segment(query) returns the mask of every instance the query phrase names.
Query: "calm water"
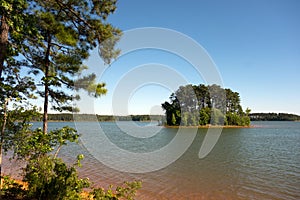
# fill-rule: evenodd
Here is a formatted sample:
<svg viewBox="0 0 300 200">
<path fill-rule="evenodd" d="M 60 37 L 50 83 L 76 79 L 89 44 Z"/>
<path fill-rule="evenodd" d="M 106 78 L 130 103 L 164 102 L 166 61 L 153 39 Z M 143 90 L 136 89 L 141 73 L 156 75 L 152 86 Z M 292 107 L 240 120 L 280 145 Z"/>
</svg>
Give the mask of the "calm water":
<svg viewBox="0 0 300 200">
<path fill-rule="evenodd" d="M 199 149 L 207 130 L 200 128 L 192 144 L 184 154 L 178 160 L 167 167 L 158 171 L 141 174 L 136 174 L 121 172 L 111 169 L 95 159 L 86 149 L 83 145 L 72 144 L 62 150 L 60 156 L 70 162 L 74 161 L 77 155 L 81 153 L 85 154 L 83 166 L 80 170 L 80 176 L 84 177 L 88 176 L 94 184 L 106 187 L 110 184 L 119 184 L 126 180 L 142 180 L 143 184 L 137 199 L 252 199 L 293 200 L 300 199 L 300 122 L 253 122 L 254 128 L 232 128 L 223 129 L 221 136 L 211 153 L 203 159 L 198 158 Z M 121 148 L 136 152 L 149 152 L 161 148 L 169 143 L 177 133 L 177 129 L 162 128 L 146 123 L 140 123 L 133 125 L 126 122 L 122 122 L 127 132 L 137 134 L 141 131 L 159 132 L 150 138 L 138 138 L 129 136 L 113 122 L 99 123 L 109 139 Z M 92 135 L 98 133 L 92 128 L 97 122 L 81 122 L 77 124 L 83 134 L 91 134 L 88 138 L 93 141 Z M 74 126 L 74 123 L 50 123 L 50 128 L 55 128 L 67 125 Z M 104 154 L 109 150 L 97 145 Z M 116 154 L 111 159 L 115 160 L 120 159 Z M 135 164 L 139 164 L 139 160 Z"/>
</svg>

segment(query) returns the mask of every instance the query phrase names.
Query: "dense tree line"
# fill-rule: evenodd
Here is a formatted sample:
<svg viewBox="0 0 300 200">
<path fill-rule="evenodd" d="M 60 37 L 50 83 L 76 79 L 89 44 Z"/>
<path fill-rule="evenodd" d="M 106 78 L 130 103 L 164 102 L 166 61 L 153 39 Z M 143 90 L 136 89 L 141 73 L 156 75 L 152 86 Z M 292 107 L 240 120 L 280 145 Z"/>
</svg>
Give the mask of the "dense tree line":
<svg viewBox="0 0 300 200">
<path fill-rule="evenodd" d="M 48 114 L 48 120 L 51 121 L 75 121 L 73 120 L 80 121 L 95 121 L 95 120 L 103 122 L 112 121 L 152 121 L 150 120 L 157 121 L 161 121 L 163 117 L 162 115 L 132 115 L 124 116 L 106 115 L 102 115 L 84 114 L 80 114 L 62 113 L 59 113 L 55 114 Z M 37 115 L 33 120 L 38 121 L 42 120 L 41 116 Z"/>
<path fill-rule="evenodd" d="M 299 115 L 284 113 L 252 113 L 248 115 L 250 116 L 251 121 L 300 121 L 300 117 Z"/>
<path fill-rule="evenodd" d="M 115 116 L 114 118 L 118 121 L 152 121 L 150 120 L 155 121 L 161 121 L 162 119 L 162 115 L 132 115 L 128 116 Z M 104 116 L 98 116 L 101 118 Z"/>
<path fill-rule="evenodd" d="M 217 85 L 209 85 L 207 86 L 202 84 L 198 85 L 192 85 L 191 84 L 184 86 L 180 86 L 176 92 L 171 94 L 170 98 L 170 102 L 163 102 L 162 107 L 166 112 L 166 124 L 169 125 L 197 126 L 202 125 L 231 125 L 246 126 L 250 125 L 250 119 L 248 115 L 250 111 L 248 108 L 245 113 L 240 104 L 240 97 L 238 92 L 234 92 L 230 89 L 224 89 Z"/>
</svg>

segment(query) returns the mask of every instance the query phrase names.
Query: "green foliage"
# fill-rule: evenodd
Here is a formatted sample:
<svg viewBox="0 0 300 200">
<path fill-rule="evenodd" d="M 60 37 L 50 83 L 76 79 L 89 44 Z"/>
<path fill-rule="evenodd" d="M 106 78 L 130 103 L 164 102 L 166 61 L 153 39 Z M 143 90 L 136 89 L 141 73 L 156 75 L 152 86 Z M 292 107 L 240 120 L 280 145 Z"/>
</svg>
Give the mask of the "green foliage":
<svg viewBox="0 0 300 200">
<path fill-rule="evenodd" d="M 181 124 L 179 125 L 186 126 L 198 126 L 199 124 L 199 118 L 198 120 L 199 113 L 198 113 L 194 111 L 195 112 L 183 112 L 182 116 L 181 117 Z"/>
<path fill-rule="evenodd" d="M 196 96 L 194 91 L 194 87 L 190 84 L 185 86 L 180 86 L 178 90 L 175 92 L 176 98 L 177 99 L 182 112 L 193 112 L 197 110 L 198 100 Z"/>
<path fill-rule="evenodd" d="M 203 126 L 209 124 L 211 116 L 210 117 L 211 113 L 211 109 L 208 107 L 204 107 L 206 108 L 202 108 L 200 111 L 200 116 L 199 125 Z"/>
<path fill-rule="evenodd" d="M 68 166 L 60 159 L 54 158 L 48 155 L 41 155 L 38 159 L 30 160 L 25 170 L 26 174 L 24 179 L 28 184 L 28 197 L 34 199 L 49 199 L 53 200 L 64 199 L 81 199 L 80 195 L 83 188 L 89 187 L 89 183 L 88 179 L 82 179 L 78 178 L 77 170 L 76 165 L 72 166 Z M 78 157 L 78 163 L 80 163 L 80 159 Z"/>
<path fill-rule="evenodd" d="M 56 114 L 48 114 L 48 120 L 51 121 L 74 121 L 74 119 L 77 121 L 96 121 L 94 120 L 101 121 L 152 121 L 161 121 L 163 117 L 163 115 L 134 115 L 124 116 L 104 115 L 84 114 L 79 114 L 63 113 L 60 113 Z M 38 116 L 33 118 L 33 121 L 41 121 L 41 118 Z"/>
<path fill-rule="evenodd" d="M 170 125 L 176 125 L 176 118 L 174 113 L 172 113 L 172 122 L 171 120 L 172 124 Z"/>
<path fill-rule="evenodd" d="M 245 126 L 249 126 L 250 124 L 250 119 L 248 115 L 244 115 L 240 116 L 240 115 L 236 113 L 228 112 L 226 115 L 226 122 L 227 124 L 225 125 L 232 125 Z"/>
<path fill-rule="evenodd" d="M 250 125 L 250 121 L 248 115 L 251 111 L 247 108 L 246 113 L 244 113 L 240 104 L 240 98 L 238 93 L 234 92 L 229 89 L 224 89 L 217 85 L 211 85 L 207 86 L 200 84 L 199 86 L 193 85 L 180 86 L 178 90 L 170 96 L 170 103 L 166 102 L 162 104 L 162 108 L 166 111 L 166 120 L 167 125 L 172 125 L 195 126 L 202 125 L 202 126 L 210 124 L 213 125 L 231 125 L 246 126 Z"/>
<path fill-rule="evenodd" d="M 167 125 L 179 125 L 181 121 L 181 114 L 180 103 L 178 99 L 174 93 L 172 93 L 170 97 L 171 104 L 168 102 L 163 103 L 162 106 L 163 109 L 166 110 L 166 119 Z M 175 116 L 175 120 L 174 118 Z"/>
<path fill-rule="evenodd" d="M 211 114 L 211 118 L 210 123 L 213 125 L 224 125 L 224 114 L 218 109 L 212 108 Z"/>
<path fill-rule="evenodd" d="M 0 147 L 0 188 L 2 181 L 2 159 L 3 153 L 5 153 L 9 150 L 18 148 L 19 142 L 23 140 L 23 136 L 30 132 L 30 126 L 27 122 L 32 119 L 32 117 L 37 115 L 36 108 L 31 106 L 27 107 L 26 105 L 20 105 L 20 98 L 15 98 L 9 97 L 11 98 L 5 98 L 4 104 L 1 104 L 0 109 Z M 9 104 L 13 99 L 14 101 L 12 106 L 12 110 L 8 108 Z"/>
<path fill-rule="evenodd" d="M 189 113 L 190 112 L 185 112 L 182 114 L 181 121 L 181 125 L 186 126 L 188 125 Z M 175 121 L 175 116 L 174 119 Z"/>
<path fill-rule="evenodd" d="M 45 135 L 41 129 L 36 129 L 30 134 L 25 136 L 19 143 L 16 153 L 19 159 L 23 159 L 27 161 L 27 164 L 24 170 L 25 175 L 23 180 L 28 183 L 28 189 L 26 193 L 27 198 L 34 199 L 80 199 L 80 193 L 84 187 L 88 187 L 88 181 L 85 179 L 79 179 L 77 173 L 75 166 L 80 166 L 80 161 L 83 157 L 79 155 L 76 165 L 68 166 L 60 159 L 56 157 L 57 153 L 61 146 L 67 145 L 67 142 L 76 142 L 79 136 L 73 128 L 67 127 L 62 127 L 64 128 L 51 131 Z M 58 151 L 53 155 L 55 148 Z"/>
<path fill-rule="evenodd" d="M 61 158 L 56 158 L 57 154 L 54 150 L 59 150 L 61 146 L 65 146 L 70 142 L 76 142 L 79 136 L 75 130 L 69 127 L 62 127 L 64 128 L 51 131 L 47 134 L 43 134 L 41 129 L 34 130 L 31 134 L 24 137 L 18 144 L 17 152 L 16 153 L 19 159 L 23 159 L 27 163 L 24 169 L 24 180 L 28 185 L 27 189 L 25 189 L 20 186 L 11 184 L 5 187 L 2 196 L 19 196 L 20 199 L 58 200 L 77 199 L 83 199 L 82 194 L 84 188 L 88 188 L 90 185 L 89 179 L 82 179 L 78 177 L 77 168 L 82 166 L 80 161 L 85 157 L 82 155 L 78 155 L 76 163 L 70 166 L 65 163 Z M 123 186 L 117 186 L 114 192 L 111 188 L 106 191 L 100 188 L 94 188 L 90 195 L 94 199 L 131 199 L 135 196 L 136 192 L 141 186 L 141 182 L 134 182 L 130 183 L 126 182 Z"/>
<path fill-rule="evenodd" d="M 249 114 L 249 116 L 252 121 L 300 121 L 300 117 L 299 115 L 284 113 L 253 113 Z"/>
<path fill-rule="evenodd" d="M 242 116 L 241 120 L 242 122 L 242 126 L 250 126 L 251 121 L 249 116 L 245 115 L 246 116 Z"/>
<path fill-rule="evenodd" d="M 88 179 L 82 179 L 78 177 L 77 168 L 81 166 L 81 160 L 84 158 L 83 155 L 78 155 L 76 164 L 69 166 L 61 159 L 57 157 L 58 152 L 62 146 L 66 145 L 70 142 L 77 142 L 79 135 L 73 128 L 65 127 L 51 131 L 47 134 L 44 134 L 40 128 L 32 131 L 24 128 L 31 126 L 21 126 L 22 128 L 20 134 L 14 135 L 11 140 L 13 141 L 11 144 L 17 158 L 25 161 L 26 165 L 24 169 L 24 180 L 27 184 L 26 188 L 22 187 L 22 185 L 17 184 L 7 178 L 4 181 L 3 189 L 1 191 L 1 197 L 5 198 L 26 199 L 56 200 L 61 199 L 81 199 L 83 198 L 81 194 L 84 188 L 88 188 L 90 185 Z M 102 190 L 95 188 L 95 199 L 105 199 L 111 196 L 119 198 L 125 198 L 132 199 L 135 195 L 136 190 L 140 187 L 140 183 L 126 183 L 124 187 L 117 187 L 115 192 L 103 190 L 101 194 L 98 192 Z M 17 128 L 17 124 L 23 122 L 19 122 L 15 124 Z M 24 123 L 26 122 L 26 118 L 24 118 Z"/>
<path fill-rule="evenodd" d="M 25 175 L 24 179 L 28 184 L 28 190 L 25 191 L 20 189 L 20 187 L 6 187 L 8 188 L 2 196 L 25 196 L 30 199 L 63 199 L 64 196 L 74 199 L 79 195 L 81 188 L 86 187 L 87 180 L 78 179 L 75 167 L 69 167 L 62 161 L 51 154 L 55 148 L 59 149 L 62 145 L 66 145 L 68 141 L 72 142 L 76 141 L 79 136 L 74 129 L 67 127 L 57 130 L 52 131 L 48 134 L 44 134 L 40 128 L 33 131 L 29 129 L 30 125 L 26 124 L 28 118 L 25 117 L 23 122 L 12 123 L 14 122 L 10 120 L 5 130 L 13 131 L 19 130 L 18 134 L 14 132 L 8 141 L 7 148 L 11 146 L 14 150 L 15 155 L 20 159 L 26 160 L 27 164 L 25 170 Z M 23 116 L 30 114 L 28 111 L 24 111 Z M 80 164 L 79 160 L 83 158 L 79 156 L 78 164 Z M 20 114 L 19 109 L 17 113 Z"/>
<path fill-rule="evenodd" d="M 108 189 L 100 188 L 91 188 L 92 190 L 88 194 L 88 196 L 84 194 L 83 188 L 89 189 L 90 183 L 87 179 L 79 179 L 77 173 L 75 166 L 68 166 L 63 162 L 59 160 L 54 161 L 50 161 L 45 156 L 46 165 L 54 162 L 54 167 L 50 166 L 53 174 L 47 174 L 47 177 L 40 172 L 40 168 L 36 173 L 29 173 L 28 176 L 30 183 L 25 186 L 19 183 L 7 176 L 3 176 L 3 185 L 0 191 L 0 197 L 4 199 L 23 200 L 77 200 L 91 199 L 98 200 L 122 200 L 120 199 L 132 200 L 135 198 L 137 190 L 141 188 L 142 183 L 140 181 L 126 182 L 119 186 L 115 187 L 111 185 Z"/>
<path fill-rule="evenodd" d="M 3 199 L 20 199 L 24 198 L 24 197 L 26 193 L 24 189 L 24 186 L 18 183 L 14 180 L 12 179 L 8 176 L 4 176 L 3 178 L 3 182 L 2 187 L 0 191 L 0 198 Z"/>
<path fill-rule="evenodd" d="M 18 146 L 18 142 L 27 134 L 31 132 L 30 127 L 31 129 L 31 125 L 27 122 L 30 121 L 34 118 L 38 118 L 40 115 L 37 111 L 35 107 L 27 107 L 15 104 L 12 105 L 13 110 L 8 110 L 7 115 L 7 119 L 4 133 L 5 134 L 0 136 L 2 143 L 4 151 L 7 151 Z M 1 113 L 0 122 L 0 127 L 3 127 L 3 116 Z"/>
<path fill-rule="evenodd" d="M 57 129 L 49 132 L 48 134 L 44 134 L 41 128 L 39 128 L 35 130 L 22 135 L 22 140 L 19 140 L 15 146 L 15 152 L 18 157 L 18 158 L 23 159 L 21 158 L 34 159 L 38 158 L 41 156 L 52 152 L 56 149 L 58 152 L 62 146 L 67 144 L 68 140 L 70 142 L 76 142 L 79 136 L 76 131 L 75 129 L 68 127 L 64 127 L 61 129 Z"/>
<path fill-rule="evenodd" d="M 117 200 L 122 199 L 133 200 L 136 194 L 136 191 L 141 188 L 141 182 L 139 181 L 136 181 L 132 182 L 123 182 L 125 183 L 121 186 L 116 187 L 114 191 L 113 186 L 110 186 L 109 189 L 105 190 L 102 188 L 95 188 L 91 193 L 90 191 L 90 196 L 92 199 L 99 200 Z"/>
<path fill-rule="evenodd" d="M 75 130 L 69 127 L 47 132 L 48 102 L 52 102 L 52 109 L 60 111 L 73 111 L 71 101 L 81 98 L 77 95 L 73 95 L 71 91 L 84 89 L 91 96 L 98 97 L 106 93 L 105 84 L 96 82 L 96 74 L 85 74 L 84 70 L 88 67 L 83 65 L 83 61 L 89 57 L 90 51 L 98 45 L 100 55 L 107 64 L 119 54 L 119 50 L 114 48 L 121 35 L 121 31 L 105 21 L 107 17 L 116 10 L 116 0 L 95 1 L 85 0 L 46 0 L 2 0 L 0 4 L 0 111 L 0 125 L 1 129 L 0 154 L 1 159 L 3 150 L 13 149 L 15 155 L 18 159 L 22 159 L 26 165 L 24 169 L 24 180 L 29 185 L 25 188 L 5 177 L 0 193 L 0 197 L 6 199 L 82 199 L 81 193 L 83 188 L 89 187 L 88 179 L 79 179 L 76 168 L 81 165 L 80 161 L 84 156 L 79 155 L 76 164 L 70 166 L 57 157 L 61 147 L 71 142 L 76 142 L 79 136 Z M 29 98 L 35 98 L 36 93 L 44 99 L 43 129 L 30 130 L 29 120 L 41 118 L 34 107 L 30 108 L 25 105 Z M 114 194 L 109 190 L 103 192 L 103 198 L 114 195 L 118 198 L 125 198 L 132 199 L 140 185 L 136 183 L 129 183 L 122 187 L 117 187 Z M 21 76 L 20 70 L 27 67 L 29 71 L 29 76 Z M 44 85 L 44 89 L 38 88 L 34 81 L 38 81 L 38 86 Z M 98 191 L 97 197 L 102 198 Z M 0 176 L 1 174 L 1 163 L 0 161 Z M 40 80 L 35 80 L 40 76 Z"/>
<path fill-rule="evenodd" d="M 44 89 L 39 88 L 38 94 L 44 99 L 44 121 L 43 131 L 47 134 L 47 124 L 48 102 L 52 102 L 52 109 L 59 111 L 79 111 L 71 105 L 72 101 L 80 99 L 79 95 L 74 95 L 70 91 L 79 90 L 86 90 L 88 94 L 97 97 L 106 94 L 105 83 L 96 83 L 96 74 L 85 74 L 84 71 L 88 67 L 83 65 L 83 61 L 88 58 L 91 50 L 98 46 L 100 55 L 108 65 L 119 54 L 119 50 L 114 48 L 121 35 L 121 31 L 110 24 L 106 21 L 107 17 L 115 11 L 116 7 L 116 0 L 97 1 L 83 0 L 73 1 L 51 0 L 47 1 L 35 0 L 31 1 L 19 0 L 3 0 L 0 5 L 1 28 L 0 29 L 0 68 L 1 90 L 6 87 L 5 91 L 10 91 L 8 87 L 15 88 L 15 82 L 20 82 L 21 78 L 19 72 L 21 67 L 23 68 L 27 67 L 35 77 L 39 85 L 43 85 Z M 20 85 L 25 90 L 36 89 L 33 81 L 26 76 Z M 16 94 L 7 94 L 7 97 L 14 97 Z M 18 88 L 15 90 L 20 92 L 22 88 Z M 35 76 L 40 74 L 43 76 Z"/>
<path fill-rule="evenodd" d="M 111 44 L 112 46 L 107 47 L 103 44 L 107 40 L 114 39 L 116 43 L 121 34 L 120 30 L 105 22 L 105 20 L 109 14 L 113 13 L 116 7 L 116 1 L 112 0 L 106 1 L 90 1 L 86 0 L 70 1 L 53 0 L 47 1 L 41 1 L 37 0 L 31 2 L 31 12 L 35 12 L 36 27 L 39 33 L 42 37 L 39 42 L 28 40 L 28 48 L 23 52 L 26 58 L 31 61 L 32 72 L 38 72 L 43 74 L 42 84 L 49 86 L 49 94 L 55 104 L 54 108 L 60 111 L 64 110 L 71 111 L 71 108 L 67 105 L 73 98 L 77 98 L 65 92 L 65 90 L 83 89 L 88 91 L 88 93 L 96 97 L 106 93 L 105 84 L 101 83 L 96 83 L 96 78 L 95 74 L 85 74 L 81 73 L 87 67 L 82 64 L 84 60 L 88 58 L 90 50 L 99 45 L 100 49 L 104 49 L 109 52 L 101 57 L 108 62 L 112 59 L 118 50 L 114 49 L 115 43 Z M 46 91 L 40 93 L 42 97 Z"/>
</svg>

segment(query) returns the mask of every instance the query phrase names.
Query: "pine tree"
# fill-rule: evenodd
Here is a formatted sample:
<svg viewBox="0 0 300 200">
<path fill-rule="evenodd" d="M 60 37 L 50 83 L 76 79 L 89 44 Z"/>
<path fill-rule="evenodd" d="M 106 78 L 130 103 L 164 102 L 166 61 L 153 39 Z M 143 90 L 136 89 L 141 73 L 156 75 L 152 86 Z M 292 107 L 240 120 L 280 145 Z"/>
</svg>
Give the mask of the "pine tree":
<svg viewBox="0 0 300 200">
<path fill-rule="evenodd" d="M 73 109 L 71 104 L 74 99 L 78 100 L 80 96 L 73 96 L 69 91 L 83 89 L 88 91 L 89 94 L 97 97 L 106 93 L 105 83 L 96 83 L 96 74 L 83 75 L 80 73 L 88 67 L 82 64 L 89 56 L 90 51 L 98 46 L 100 55 L 106 63 L 110 63 L 110 61 L 118 55 L 119 51 L 113 48 L 121 35 L 121 31 L 105 21 L 109 14 L 113 13 L 116 8 L 116 0 L 97 1 L 85 0 L 70 1 L 54 0 L 39 0 L 31 2 L 30 6 L 35 14 L 34 20 L 38 31 L 39 38 L 29 38 L 27 47 L 23 49 L 24 56 L 30 61 L 31 74 L 43 74 L 40 83 L 44 87 L 38 92 L 40 96 L 44 98 L 43 132 L 46 134 L 48 130 L 48 114 L 49 102 L 51 102 L 53 110 L 62 111 L 72 111 Z"/>
</svg>

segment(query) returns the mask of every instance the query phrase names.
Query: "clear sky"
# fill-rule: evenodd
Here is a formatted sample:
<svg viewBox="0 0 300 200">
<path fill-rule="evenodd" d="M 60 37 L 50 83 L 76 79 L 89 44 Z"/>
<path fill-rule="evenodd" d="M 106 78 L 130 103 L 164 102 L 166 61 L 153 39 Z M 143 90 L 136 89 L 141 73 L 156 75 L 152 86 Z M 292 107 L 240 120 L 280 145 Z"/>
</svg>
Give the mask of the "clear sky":
<svg viewBox="0 0 300 200">
<path fill-rule="evenodd" d="M 213 60 L 222 78 L 224 86 L 240 93 L 243 108 L 249 107 L 254 112 L 283 112 L 300 114 L 300 0 L 188 0 L 184 1 L 180 0 L 119 0 L 117 11 L 107 19 L 115 26 L 124 31 L 137 28 L 150 27 L 160 27 L 175 30 L 188 36 L 201 45 L 206 50 Z M 107 83 L 108 95 L 90 103 L 95 105 L 94 112 L 98 114 L 161 114 L 160 104 L 167 100 L 172 91 L 170 88 L 155 83 L 142 85 L 137 89 L 132 91 L 129 99 L 124 97 L 126 103 L 128 100 L 127 113 L 112 110 L 112 105 L 118 93 L 117 86 L 127 74 L 141 65 L 160 64 L 172 69 L 185 77 L 188 82 L 195 84 L 205 83 L 201 76 L 193 71 L 193 66 L 183 59 L 171 53 L 158 50 L 145 49 L 124 55 L 104 71 L 103 75 L 99 68 L 104 68 L 96 50 L 86 63 L 99 75 L 99 80 Z M 83 113 L 90 111 L 83 109 Z M 142 78 L 136 75 L 136 79 Z"/>
</svg>

